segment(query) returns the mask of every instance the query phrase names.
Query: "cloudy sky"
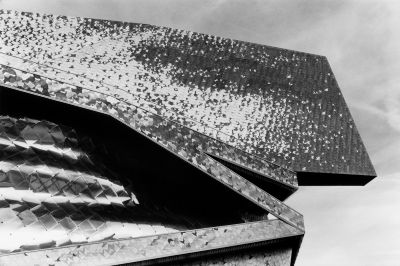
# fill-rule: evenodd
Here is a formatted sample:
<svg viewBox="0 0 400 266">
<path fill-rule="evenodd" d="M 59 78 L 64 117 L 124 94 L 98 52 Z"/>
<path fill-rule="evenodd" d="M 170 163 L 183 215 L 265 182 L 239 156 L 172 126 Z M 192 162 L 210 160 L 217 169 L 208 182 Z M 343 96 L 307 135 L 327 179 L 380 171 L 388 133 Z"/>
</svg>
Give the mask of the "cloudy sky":
<svg viewBox="0 0 400 266">
<path fill-rule="evenodd" d="M 367 0 L 361 1 L 324 1 L 320 0 L 302 1 L 251 1 L 201 0 L 197 1 L 183 0 L 165 1 L 99 0 L 0 0 L 0 8 L 139 22 L 172 27 L 318 54 L 327 56 L 379 176 L 365 187 L 303 187 L 286 202 L 304 215 L 306 224 L 306 235 L 297 260 L 297 266 L 331 265 L 372 266 L 400 265 L 400 59 L 400 1 Z"/>
</svg>

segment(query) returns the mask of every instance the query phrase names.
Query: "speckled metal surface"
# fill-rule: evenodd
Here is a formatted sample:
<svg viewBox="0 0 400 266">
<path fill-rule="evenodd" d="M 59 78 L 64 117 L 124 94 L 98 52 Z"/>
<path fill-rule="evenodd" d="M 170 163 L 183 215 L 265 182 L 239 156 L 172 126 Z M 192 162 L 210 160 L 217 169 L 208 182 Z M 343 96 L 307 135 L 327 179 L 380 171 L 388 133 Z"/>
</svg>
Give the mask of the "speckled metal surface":
<svg viewBox="0 0 400 266">
<path fill-rule="evenodd" d="M 10 69 L 22 70 L 25 75 L 20 77 L 27 81 L 24 83 L 15 83 L 12 85 L 22 85 L 21 88 L 47 96 L 51 96 L 50 92 L 48 88 L 52 85 L 52 90 L 58 90 L 54 84 L 48 85 L 46 80 L 55 80 L 58 87 L 67 86 L 71 86 L 74 88 L 86 88 L 93 93 L 100 92 L 96 95 L 101 95 L 106 98 L 111 103 L 118 100 L 124 103 L 147 111 L 150 113 L 157 114 L 161 119 L 168 120 L 177 116 L 174 112 L 169 112 L 167 118 L 162 117 L 154 104 L 143 101 L 137 97 L 132 98 L 130 94 L 125 94 L 113 87 L 83 79 L 77 75 L 55 69 L 18 58 L 2 54 L 0 54 L 0 62 L 5 67 L 10 65 Z M 191 121 L 191 124 L 186 123 L 180 124 L 185 119 L 179 116 L 177 120 L 182 128 L 191 128 L 190 125 L 195 126 L 196 124 L 197 131 L 189 130 L 197 136 L 198 142 L 202 144 L 201 148 L 208 153 L 214 155 L 241 166 L 261 175 L 295 189 L 297 188 L 297 180 L 294 172 L 278 165 L 227 144 L 219 139 L 226 139 L 228 136 L 212 128 Z M 4 79 L 4 84 L 12 84 L 9 80 Z M 44 77 L 39 81 L 34 78 L 35 74 L 38 77 Z M 60 99 L 62 100 L 70 95 L 67 94 Z M 9 74 L 4 73 L 4 78 L 6 78 Z M 78 105 L 82 102 L 78 99 Z"/>
<path fill-rule="evenodd" d="M 15 253 L 7 256 L 0 256 L 0 262 L 6 265 L 27 265 L 31 264 L 44 265 L 113 265 L 163 257 L 179 254 L 201 251 L 208 251 L 240 244 L 246 243 L 250 244 L 255 242 L 294 236 L 302 234 L 303 233 L 279 220 L 259 222 L 193 230 L 189 231 L 123 240 L 115 241 L 105 241 L 97 243 L 87 244 L 50 249 L 45 249 L 36 251 Z"/>
<path fill-rule="evenodd" d="M 300 214 L 229 169 L 225 167 L 213 159 L 204 152 L 207 138 L 202 135 L 179 124 L 121 101 L 113 97 L 101 93 L 70 85 L 29 73 L 0 65 L 2 75 L 0 81 L 7 85 L 41 94 L 70 103 L 89 107 L 93 109 L 107 113 L 111 115 L 130 126 L 134 129 L 150 138 L 177 155 L 186 160 L 220 182 L 228 186 L 233 190 L 241 194 L 271 213 L 297 227 L 304 228 L 302 216 Z M 281 173 L 286 173 L 289 171 L 283 171 L 279 168 L 271 167 L 270 169 L 277 176 Z M 48 88 L 43 91 L 42 86 Z M 296 175 L 288 175 L 292 178 Z M 285 180 L 282 176 L 279 180 Z"/>
<path fill-rule="evenodd" d="M 179 215 L 174 214 L 174 219 L 168 221 L 168 214 L 163 216 L 160 210 L 143 209 L 134 194 L 125 190 L 119 183 L 119 176 L 113 176 L 94 154 L 89 154 L 80 147 L 93 145 L 90 141 L 84 145 L 74 130 L 50 122 L 27 119 L 16 119 L 9 117 L 0 117 L 0 153 L 2 159 L 0 163 L 0 223 L 0 265 L 29 265 L 107 265 L 153 259 L 194 252 L 206 251 L 276 239 L 304 235 L 304 230 L 276 219 L 269 220 L 266 216 L 259 221 L 225 226 L 188 230 L 188 217 L 184 217 L 179 223 Z"/>
<path fill-rule="evenodd" d="M 2 153 L 0 168 L 5 174 L 2 182 L 7 185 L 0 190 L 2 209 L 1 220 L 17 233 L 11 237 L 4 231 L 4 237 L 11 238 L 0 259 L 0 264 L 24 265 L 28 264 L 49 265 L 118 264 L 214 250 L 277 239 L 302 236 L 305 232 L 302 215 L 216 160 L 218 158 L 278 184 L 292 193 L 297 189 L 296 171 L 376 176 L 374 170 L 327 61 L 324 57 L 172 29 L 140 24 L 17 12 L 0 10 L 0 83 L 10 88 L 97 111 L 109 115 L 202 171 L 205 176 L 219 182 L 274 216 L 277 220 L 268 220 L 265 216 L 260 221 L 198 229 L 185 227 L 184 223 L 164 224 L 153 217 L 142 225 L 146 230 L 135 230 L 141 227 L 134 218 L 123 215 L 112 224 L 108 223 L 105 208 L 114 207 L 109 213 L 118 216 L 118 212 L 137 208 L 134 194 L 129 192 L 109 175 L 94 171 L 85 180 L 97 179 L 102 188 L 115 191 L 115 197 L 108 196 L 98 189 L 76 191 L 76 195 L 70 194 L 60 195 L 59 179 L 68 178 L 70 183 L 79 186 L 82 182 L 71 178 L 71 169 L 54 169 L 47 167 L 41 192 L 21 179 L 10 178 L 8 173 L 16 168 L 29 172 L 41 170 L 41 164 L 7 159 L 6 153 Z M 42 150 L 59 158 L 74 160 L 89 157 L 81 150 L 52 144 L 44 146 L 37 142 L 16 140 L 4 134 L 0 143 L 8 151 Z M 251 257 L 228 257 L 206 263 L 258 264 L 267 262 L 273 265 L 285 265 L 294 259 L 290 250 L 273 258 L 260 253 Z M 23 240 L 24 232 L 32 232 L 30 226 L 47 230 L 62 230 L 59 240 L 45 233 L 40 239 Z M 79 202 L 80 208 L 74 210 L 80 220 L 74 228 L 64 228 L 60 221 L 71 215 L 66 210 Z M 27 130 L 27 136 L 37 137 L 31 130 Z M 41 216 L 34 216 L 37 208 L 41 211 Z M 73 167 L 72 172 L 84 175 Z M 90 197 L 94 191 L 98 192 L 97 197 Z M 104 224 L 108 230 L 98 230 Z M 39 123 L 26 119 L 25 123 Z"/>
<path fill-rule="evenodd" d="M 0 169 L 2 176 L 0 183 L 4 200 L 11 196 L 12 200 L 22 202 L 22 198 L 31 199 L 25 201 L 38 203 L 45 202 L 50 198 L 57 199 L 61 202 L 72 200 L 85 205 L 91 205 L 95 204 L 106 205 L 114 204 L 122 207 L 126 202 L 133 203 L 131 196 L 120 184 L 108 180 L 107 176 L 102 170 L 99 164 L 95 166 L 86 153 L 79 149 L 73 130 L 63 131 L 58 125 L 44 121 L 37 121 L 29 119 L 22 119 L 18 120 L 13 118 L 0 116 L 0 152 L 1 156 Z M 30 196 L 26 195 L 20 198 L 17 193 L 24 190 L 28 190 L 41 196 L 34 199 Z M 57 162 L 56 166 L 48 165 L 48 160 Z M 12 188 L 9 194 L 4 188 Z"/>
<path fill-rule="evenodd" d="M 0 15 L 1 35 L 1 53 L 38 63 L 53 68 L 48 74 L 72 77 L 75 85 L 89 83 L 99 89 L 110 90 L 132 104 L 136 103 L 141 107 L 182 124 L 259 157 L 299 171 L 375 176 L 374 170 L 325 57 L 253 44 L 184 31 L 148 25 L 69 17 L 3 11 Z"/>
<path fill-rule="evenodd" d="M 242 224 L 237 227 L 226 227 L 222 232 L 231 232 L 226 228 L 239 228 L 243 235 L 237 236 L 238 232 L 234 231 L 234 235 L 219 234 L 216 241 L 222 245 L 214 248 L 222 248 L 226 246 L 242 245 L 248 242 L 264 241 L 270 238 L 261 234 L 252 227 L 256 226 L 267 233 L 275 235 L 271 239 L 290 236 L 302 235 L 304 231 L 303 219 L 300 214 L 240 176 L 208 156 L 204 151 L 214 154 L 218 154 L 218 148 L 207 149 L 207 143 L 208 137 L 159 116 L 123 102 L 104 94 L 29 73 L 2 65 L 0 65 L 1 71 L 0 82 L 8 86 L 28 92 L 32 92 L 73 104 L 85 105 L 90 108 L 109 114 L 131 126 L 133 130 L 137 130 L 200 169 L 204 172 L 261 207 L 278 218 L 277 222 L 269 221 L 261 221 L 253 224 L 249 223 Z M 37 256 L 35 260 L 42 263 L 55 256 L 50 256 L 47 249 L 43 249 L 46 245 L 39 245 L 32 249 L 40 248 L 41 251 L 33 252 L 23 252 L 24 256 L 12 253 L 1 258 L 6 263 L 11 259 L 15 261 L 20 261 L 23 265 L 28 257 Z M 72 256 L 78 264 L 82 262 L 98 263 L 108 257 L 97 248 L 86 258 L 87 249 Z M 271 164 L 262 164 L 269 167 L 269 172 L 274 173 L 275 179 L 291 184 L 287 180 L 296 180 L 294 173 Z M 134 248 L 127 248 L 126 252 L 135 256 L 141 255 L 140 259 L 151 259 L 150 253 L 143 254 L 144 250 L 152 250 L 147 246 L 141 246 L 143 250 L 137 253 Z M 185 252 L 180 245 L 174 250 L 159 254 L 159 256 L 169 256 Z M 64 249 L 56 249 L 59 256 L 80 247 L 74 245 Z M 116 263 L 121 256 L 116 255 L 109 258 L 111 264 Z M 201 250 L 206 250 L 210 247 L 208 241 L 205 246 L 187 252 L 193 252 Z M 220 153 L 226 152 L 230 146 L 224 145 Z M 157 243 L 153 252 L 160 252 L 161 248 Z M 246 157 L 235 156 L 236 160 L 246 159 Z M 265 226 L 265 222 L 270 222 L 274 226 Z M 196 231 L 193 235 L 198 236 L 202 235 Z M 210 231 L 222 230 L 221 227 Z M 99 244 L 103 250 L 105 244 Z M 222 143 L 213 139 L 215 143 Z M 123 235 L 124 229 L 119 232 Z M 50 246 L 55 245 L 52 241 Z M 70 240 L 69 244 L 74 244 Z"/>
<path fill-rule="evenodd" d="M 90 145 L 77 138 L 74 130 L 45 121 L 38 121 L 30 119 L 16 119 L 8 117 L 0 117 L 0 206 L 0 254 L 44 248 L 111 239 L 119 239 L 173 232 L 189 228 L 183 218 L 170 220 L 167 213 L 142 207 L 133 193 L 126 190 L 120 183 L 120 177 L 116 176 L 97 158 L 80 147 Z"/>
</svg>

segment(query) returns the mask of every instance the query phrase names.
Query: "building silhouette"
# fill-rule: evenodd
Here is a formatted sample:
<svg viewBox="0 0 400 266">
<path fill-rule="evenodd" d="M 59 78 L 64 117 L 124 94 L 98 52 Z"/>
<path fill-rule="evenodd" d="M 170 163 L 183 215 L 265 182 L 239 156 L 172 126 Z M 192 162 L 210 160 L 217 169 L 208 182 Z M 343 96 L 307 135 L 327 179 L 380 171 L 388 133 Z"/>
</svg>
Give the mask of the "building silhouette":
<svg viewBox="0 0 400 266">
<path fill-rule="evenodd" d="M 330 67 L 325 57 L 186 31 L 142 24 L 0 10 L 0 240 L 0 263 L 7 265 L 98 265 L 135 264 L 142 265 L 165 264 L 192 265 L 294 265 L 305 230 L 302 215 L 282 202 L 302 185 L 366 185 L 376 174 Z"/>
</svg>

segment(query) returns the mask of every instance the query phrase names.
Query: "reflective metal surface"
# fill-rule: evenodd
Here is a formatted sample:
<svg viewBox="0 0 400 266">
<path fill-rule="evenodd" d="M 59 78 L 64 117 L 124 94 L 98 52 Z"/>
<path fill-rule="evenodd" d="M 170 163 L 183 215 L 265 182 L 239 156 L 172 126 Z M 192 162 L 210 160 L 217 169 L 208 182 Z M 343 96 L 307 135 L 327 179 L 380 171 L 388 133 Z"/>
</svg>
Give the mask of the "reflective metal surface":
<svg viewBox="0 0 400 266">
<path fill-rule="evenodd" d="M 0 163 L 0 224 L 0 249 L 3 254 L 23 250 L 30 250 L 110 239 L 119 239 L 173 232 L 184 229 L 187 222 L 168 219 L 168 214 L 141 206 L 135 195 L 127 190 L 120 184 L 118 176 L 113 176 L 111 172 L 94 154 L 89 154 L 80 147 L 91 145 L 77 138 L 75 131 L 65 127 L 61 127 L 51 122 L 28 119 L 16 119 L 8 117 L 0 117 L 0 153 L 2 159 Z"/>
<path fill-rule="evenodd" d="M 233 215 L 220 224 L 217 215 L 227 214 L 215 207 L 207 219 L 199 221 L 193 213 L 172 208 L 154 195 L 142 195 L 150 190 L 135 188 L 143 179 L 134 172 L 113 171 L 118 167 L 107 161 L 93 143 L 77 134 L 78 128 L 74 129 L 49 122 L 25 118 L 0 117 L 0 255 L 1 265 L 107 265 L 145 261 L 197 253 L 222 252 L 227 248 L 263 244 L 290 238 L 297 246 L 284 250 L 236 256 L 225 254 L 218 258 L 192 263 L 206 265 L 235 263 L 239 265 L 286 265 L 294 262 L 304 229 L 303 216 L 281 201 L 298 188 L 297 171 L 349 175 L 375 176 L 375 172 L 327 61 L 324 57 L 178 30 L 141 24 L 37 14 L 0 10 L 0 78 L 1 90 L 14 90 L 97 112 L 129 127 L 131 131 L 159 149 L 165 149 L 176 158 L 184 161 L 201 174 L 201 178 L 220 185 L 219 190 L 242 204 L 236 208 L 240 217 Z M 208 204 L 219 195 L 202 186 L 200 194 Z M 179 180 L 172 172 L 162 176 L 166 183 Z M 189 197 L 179 199 L 189 206 L 202 201 Z M 183 176 L 194 184 L 186 192 L 195 189 L 195 176 Z M 149 182 L 142 186 L 162 186 L 153 182 L 149 173 Z M 180 194 L 180 186 L 164 193 Z M 328 184 L 332 176 L 324 175 Z M 278 186 L 284 193 L 274 191 Z"/>
<path fill-rule="evenodd" d="M 211 176 L 260 206 L 277 217 L 296 227 L 291 227 L 282 223 L 276 224 L 268 231 L 262 221 L 253 223 L 261 227 L 263 231 L 278 234 L 273 238 L 280 237 L 279 226 L 285 225 L 285 230 L 289 230 L 289 234 L 284 236 L 303 235 L 302 216 L 273 197 L 214 160 L 202 151 L 204 136 L 180 125 L 138 108 L 134 109 L 121 103 L 111 105 L 107 98 L 88 90 L 65 84 L 53 80 L 45 79 L 48 85 L 49 96 L 68 102 L 77 103 L 77 99 L 85 99 L 96 96 L 97 102 L 86 102 L 96 107 L 99 101 L 103 101 L 102 109 L 104 113 L 106 106 L 112 107 L 115 112 L 124 116 L 114 116 L 130 124 L 134 130 L 135 129 L 161 144 L 166 148 L 185 159 Z M 2 83 L 26 90 L 32 76 L 38 85 L 43 80 L 40 76 L 2 66 Z M 258 233 L 254 235 L 254 228 L 248 229 L 249 224 L 243 224 L 247 238 L 239 237 L 231 237 L 233 242 L 226 241 L 224 237 L 217 237 L 218 244 L 223 242 L 223 246 L 238 245 L 250 242 L 264 241 L 269 238 Z M 38 256 L 37 261 L 42 262 L 47 251 L 37 251 L 37 253 L 23 253 L 32 256 Z M 158 256 L 166 256 L 174 254 L 180 254 L 185 251 L 180 246 L 170 253 L 162 253 Z M 1 257 L 6 262 L 10 259 L 24 261 L 19 254 Z M 72 246 L 66 249 L 57 249 L 58 255 L 63 254 L 76 247 Z M 33 245 L 32 249 L 41 249 L 47 247 L 42 245 Z M 102 257 L 93 253 L 90 262 Z M 286 171 L 278 171 L 272 167 L 275 176 Z M 110 258 L 111 263 L 116 263 L 118 256 Z M 77 263 L 84 262 L 83 258 L 78 256 Z M 122 230 L 122 237 L 128 237 L 126 231 Z M 78 90 L 82 97 L 74 97 Z M 156 245 L 155 249 L 159 252 L 161 248 Z M 129 249 L 129 254 L 138 254 Z M 57 243 L 52 242 L 46 246 L 52 246 Z M 102 234 L 104 239 L 111 235 Z M 33 86 L 33 91 L 37 93 L 37 89 Z M 67 245 L 74 243 L 66 241 Z M 143 259 L 152 257 L 146 255 Z M 52 90 L 58 86 L 58 90 Z M 64 97 L 68 93 L 70 97 Z"/>
<path fill-rule="evenodd" d="M 303 228 L 301 215 L 270 195 L 237 174 L 222 165 L 203 152 L 204 139 L 203 135 L 159 116 L 110 97 L 100 93 L 55 81 L 7 67 L 2 67 L 3 75 L 4 76 L 3 83 L 7 85 L 11 85 L 38 93 L 44 93 L 34 86 L 32 90 L 27 84 L 33 81 L 38 82 L 46 82 L 48 85 L 48 95 L 57 99 L 75 104 L 84 105 L 112 115 L 131 126 L 135 129 L 144 134 L 177 155 L 191 163 L 205 172 L 217 180 L 225 184 L 237 192 L 245 196 L 257 204 L 273 214 L 294 225 Z"/>
<path fill-rule="evenodd" d="M 43 65 L 46 75 L 35 66 L 29 71 L 84 87 L 108 92 L 118 98 L 175 121 L 259 157 L 299 171 L 375 176 L 375 173 L 335 79 L 325 57 L 232 40 L 201 34 L 142 24 L 8 11 L 0 11 L 1 43 L 0 52 L 15 57 Z M 328 185 L 332 176 L 323 175 Z"/>
<path fill-rule="evenodd" d="M 188 252 L 205 251 L 242 244 L 281 238 L 298 235 L 303 233 L 278 220 L 272 221 L 267 221 L 213 228 L 201 229 L 190 231 L 175 233 L 116 241 L 107 241 L 99 243 L 85 244 L 61 248 L 19 253 L 6 256 L 0 257 L 0 261 L 5 264 L 8 264 L 17 262 L 17 265 L 24 265 L 32 263 L 37 263 L 40 265 L 50 264 L 63 265 L 112 265 L 162 257 L 170 255 L 183 254 Z"/>
</svg>

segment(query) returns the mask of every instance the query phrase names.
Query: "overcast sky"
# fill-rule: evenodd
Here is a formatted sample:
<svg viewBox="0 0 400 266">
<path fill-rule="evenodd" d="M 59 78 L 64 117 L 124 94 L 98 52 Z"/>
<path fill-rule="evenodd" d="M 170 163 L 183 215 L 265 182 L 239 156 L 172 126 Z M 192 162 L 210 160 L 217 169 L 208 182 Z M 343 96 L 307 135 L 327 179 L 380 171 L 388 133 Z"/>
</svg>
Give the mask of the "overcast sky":
<svg viewBox="0 0 400 266">
<path fill-rule="evenodd" d="M 306 234 L 297 261 L 297 266 L 332 265 L 371 266 L 400 265 L 400 57 L 400 1 L 323 1 L 319 0 L 309 1 L 227 1 L 223 0 L 175 1 L 92 0 L 0 0 L 0 8 L 138 22 L 172 27 L 318 54 L 327 56 L 379 176 L 365 187 L 303 187 L 286 202 L 305 216 Z"/>
</svg>

